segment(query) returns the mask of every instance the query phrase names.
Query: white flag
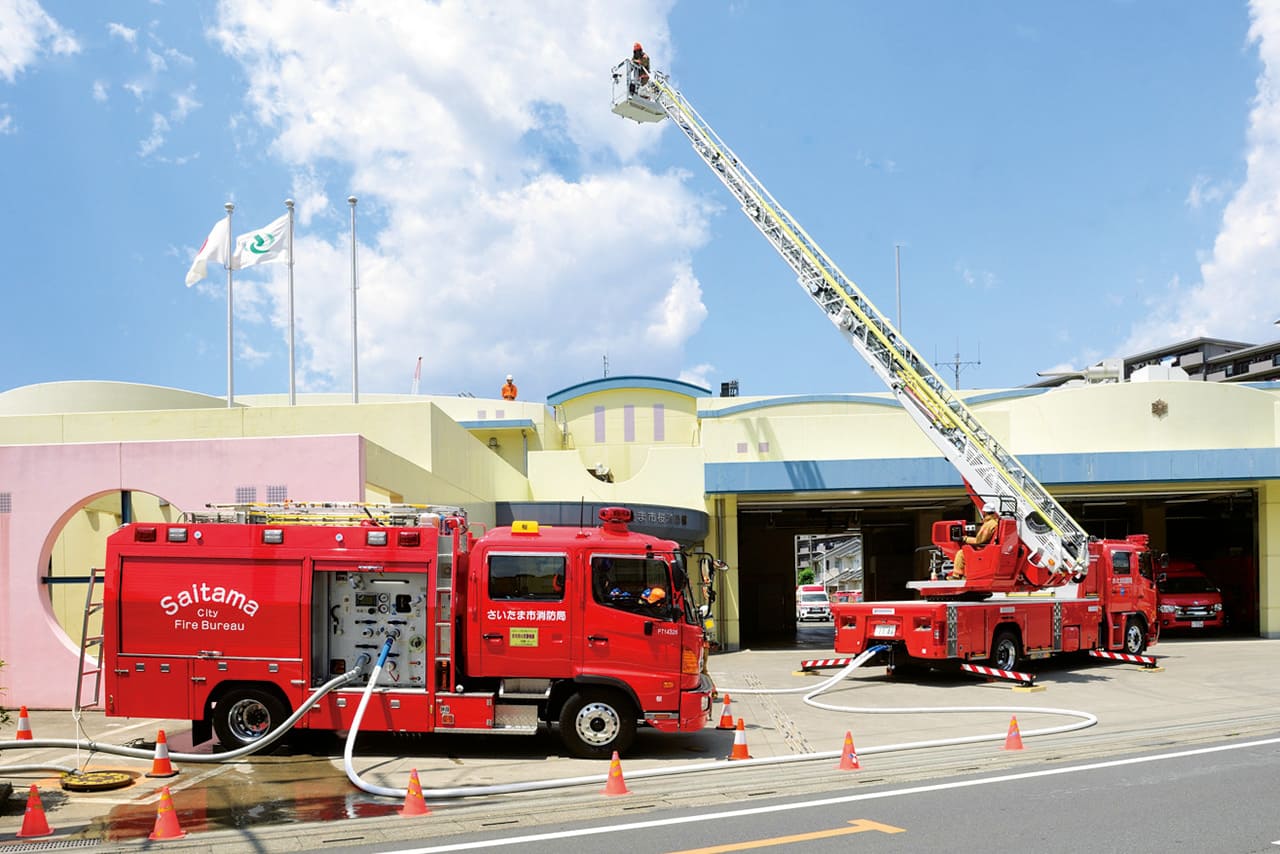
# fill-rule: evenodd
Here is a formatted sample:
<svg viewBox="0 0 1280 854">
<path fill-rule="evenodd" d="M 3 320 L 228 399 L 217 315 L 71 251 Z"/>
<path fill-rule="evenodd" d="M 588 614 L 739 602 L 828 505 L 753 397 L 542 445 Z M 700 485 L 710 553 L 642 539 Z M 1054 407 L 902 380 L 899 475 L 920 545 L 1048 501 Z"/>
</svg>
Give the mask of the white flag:
<svg viewBox="0 0 1280 854">
<path fill-rule="evenodd" d="M 227 264 L 228 222 L 227 218 L 221 218 L 215 225 L 197 254 L 185 279 L 188 288 L 206 277 L 208 262 L 212 261 L 216 263 Z"/>
<path fill-rule="evenodd" d="M 233 257 L 235 260 L 234 269 L 241 269 L 261 263 L 289 261 L 289 217 L 287 213 L 268 225 L 255 231 L 238 236 Z"/>
</svg>

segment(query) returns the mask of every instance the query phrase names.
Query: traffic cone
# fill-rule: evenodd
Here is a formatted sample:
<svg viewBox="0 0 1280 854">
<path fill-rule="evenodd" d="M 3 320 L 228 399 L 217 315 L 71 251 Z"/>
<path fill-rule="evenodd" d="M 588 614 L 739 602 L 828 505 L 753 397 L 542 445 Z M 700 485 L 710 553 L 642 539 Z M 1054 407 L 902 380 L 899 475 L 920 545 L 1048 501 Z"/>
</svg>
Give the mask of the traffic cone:
<svg viewBox="0 0 1280 854">
<path fill-rule="evenodd" d="M 613 752 L 606 785 L 601 793 L 607 795 L 628 795 L 632 793 L 627 789 L 623 776 L 618 751 Z"/>
<path fill-rule="evenodd" d="M 723 700 L 722 714 L 716 728 L 719 730 L 731 730 L 735 729 L 734 719 L 731 713 L 731 700 L 730 695 L 726 693 Z"/>
<path fill-rule="evenodd" d="M 53 833 L 44 812 L 37 785 L 31 784 L 28 801 L 21 828 L 16 837 L 23 838 L 47 836 Z"/>
<path fill-rule="evenodd" d="M 165 786 L 161 790 L 161 798 L 158 806 L 154 829 L 148 838 L 152 840 L 161 840 L 183 838 L 188 834 L 180 828 L 169 787 Z"/>
<path fill-rule="evenodd" d="M 431 813 L 425 803 L 416 769 L 412 769 L 403 807 L 399 815 L 409 817 L 424 815 Z"/>
<path fill-rule="evenodd" d="M 1023 746 L 1017 722 L 1016 715 L 1011 717 L 1011 720 L 1007 735 L 1005 744 L 1003 749 L 1008 750 L 1022 750 Z"/>
<path fill-rule="evenodd" d="M 33 740 L 33 734 L 30 723 L 27 707 L 22 705 L 19 715 L 18 726 L 16 736 L 16 740 Z"/>
<path fill-rule="evenodd" d="M 860 764 L 856 753 L 850 730 L 846 735 L 839 764 L 836 766 L 838 770 L 860 770 Z"/>
<path fill-rule="evenodd" d="M 739 718 L 737 721 L 733 747 L 728 759 L 732 760 L 753 759 L 748 752 L 745 733 L 745 724 L 743 719 Z"/>
<path fill-rule="evenodd" d="M 175 776 L 180 772 L 172 766 L 169 756 L 164 729 L 159 729 L 157 738 L 152 770 L 146 774 L 147 777 L 156 778 L 165 778 Z"/>
</svg>

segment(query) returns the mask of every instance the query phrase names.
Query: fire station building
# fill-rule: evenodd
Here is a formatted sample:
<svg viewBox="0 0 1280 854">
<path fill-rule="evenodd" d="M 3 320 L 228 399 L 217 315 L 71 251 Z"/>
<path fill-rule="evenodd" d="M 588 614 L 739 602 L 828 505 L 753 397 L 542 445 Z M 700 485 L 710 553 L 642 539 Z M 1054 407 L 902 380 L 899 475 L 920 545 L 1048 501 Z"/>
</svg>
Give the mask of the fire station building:
<svg viewBox="0 0 1280 854">
<path fill-rule="evenodd" d="M 860 537 L 862 562 L 855 586 L 870 600 L 913 598 L 905 582 L 924 577 L 931 525 L 942 519 L 971 519 L 973 509 L 959 477 L 887 393 L 718 398 L 707 388 L 655 377 L 621 376 L 582 382 L 536 402 L 422 395 L 363 395 L 357 405 L 343 395 L 303 395 L 292 407 L 285 396 L 212 397 L 180 390 L 110 382 L 60 382 L 0 392 L 0 661 L 0 698 L 36 708 L 67 708 L 75 697 L 88 575 L 103 562 L 105 537 L 125 521 L 169 521 L 208 504 L 284 501 L 399 502 L 463 506 L 475 525 L 488 527 L 526 518 L 553 525 L 593 524 L 599 507 L 622 504 L 634 509 L 635 529 L 709 550 L 729 563 L 714 610 L 716 639 L 727 649 L 779 643 L 795 636 L 794 597 L 798 543 L 818 537 Z M 1127 382 L 959 393 L 989 431 L 1096 537 L 1149 533 L 1153 549 L 1202 568 L 1222 588 L 1230 635 L 1280 638 L 1280 382 L 1143 381 L 1137 373 Z"/>
</svg>

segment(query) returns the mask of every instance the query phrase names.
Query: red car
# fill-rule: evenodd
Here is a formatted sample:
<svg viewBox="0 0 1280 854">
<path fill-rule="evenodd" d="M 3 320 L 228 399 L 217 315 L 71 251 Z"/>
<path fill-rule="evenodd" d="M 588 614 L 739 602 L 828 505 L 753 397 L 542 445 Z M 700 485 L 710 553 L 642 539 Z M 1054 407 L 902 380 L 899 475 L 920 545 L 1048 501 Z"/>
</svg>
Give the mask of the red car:
<svg viewBox="0 0 1280 854">
<path fill-rule="evenodd" d="M 1199 631 L 1217 629 L 1225 625 L 1226 619 L 1221 591 L 1212 580 L 1192 564 L 1185 562 L 1173 562 L 1157 576 L 1159 622 L 1163 631 L 1185 629 Z"/>
</svg>

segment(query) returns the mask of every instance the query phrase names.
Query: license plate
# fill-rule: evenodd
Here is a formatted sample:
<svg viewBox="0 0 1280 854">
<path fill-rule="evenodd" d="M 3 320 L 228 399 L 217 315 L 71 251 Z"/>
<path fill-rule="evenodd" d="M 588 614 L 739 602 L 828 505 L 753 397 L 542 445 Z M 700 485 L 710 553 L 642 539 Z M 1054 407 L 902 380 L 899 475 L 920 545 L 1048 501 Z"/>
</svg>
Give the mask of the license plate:
<svg viewBox="0 0 1280 854">
<path fill-rule="evenodd" d="M 873 635 L 876 637 L 894 637 L 896 634 L 896 627 L 891 624 L 876 624 Z"/>
<path fill-rule="evenodd" d="M 1205 622 L 1201 620 L 1191 621 L 1191 628 L 1203 628 Z"/>
</svg>

